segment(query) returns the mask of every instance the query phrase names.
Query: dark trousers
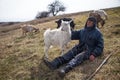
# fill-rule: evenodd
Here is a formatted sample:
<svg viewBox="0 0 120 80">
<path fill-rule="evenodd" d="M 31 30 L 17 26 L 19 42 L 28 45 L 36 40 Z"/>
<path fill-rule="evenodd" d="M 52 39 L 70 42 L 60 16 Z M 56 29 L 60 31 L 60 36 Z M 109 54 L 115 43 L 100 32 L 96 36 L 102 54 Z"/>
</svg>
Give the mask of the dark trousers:
<svg viewBox="0 0 120 80">
<path fill-rule="evenodd" d="M 77 45 L 75 46 L 65 54 L 64 55 L 57 58 L 59 61 L 60 65 L 65 64 L 65 63 L 71 67 L 72 68 L 79 65 L 81 63 L 85 60 L 87 60 L 89 58 L 89 54 L 88 53 L 86 49 L 85 51 L 85 46 L 81 45 Z"/>
</svg>

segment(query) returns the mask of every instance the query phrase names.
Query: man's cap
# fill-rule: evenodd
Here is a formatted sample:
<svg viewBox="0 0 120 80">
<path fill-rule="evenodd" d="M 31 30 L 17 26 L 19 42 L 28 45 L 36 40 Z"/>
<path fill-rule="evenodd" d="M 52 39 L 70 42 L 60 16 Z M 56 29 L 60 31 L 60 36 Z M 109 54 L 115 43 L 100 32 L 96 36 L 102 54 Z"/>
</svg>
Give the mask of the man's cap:
<svg viewBox="0 0 120 80">
<path fill-rule="evenodd" d="M 96 18 L 94 17 L 89 17 L 88 20 L 90 21 L 94 21 L 92 22 L 96 23 Z"/>
</svg>

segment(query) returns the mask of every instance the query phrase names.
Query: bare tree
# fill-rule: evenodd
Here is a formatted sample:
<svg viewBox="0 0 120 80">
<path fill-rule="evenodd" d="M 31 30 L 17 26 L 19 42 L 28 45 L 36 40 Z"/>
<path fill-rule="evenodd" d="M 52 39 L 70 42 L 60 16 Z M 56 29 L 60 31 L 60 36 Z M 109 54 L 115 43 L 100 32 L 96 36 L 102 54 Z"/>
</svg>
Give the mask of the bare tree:
<svg viewBox="0 0 120 80">
<path fill-rule="evenodd" d="M 54 2 L 48 5 L 49 12 L 52 13 L 53 16 L 56 16 L 60 11 L 64 12 L 66 8 L 62 3 L 57 0 L 54 1 Z"/>
<path fill-rule="evenodd" d="M 38 12 L 35 18 L 37 19 L 42 18 L 49 17 L 50 12 L 46 11 L 42 11 L 44 12 Z"/>
</svg>

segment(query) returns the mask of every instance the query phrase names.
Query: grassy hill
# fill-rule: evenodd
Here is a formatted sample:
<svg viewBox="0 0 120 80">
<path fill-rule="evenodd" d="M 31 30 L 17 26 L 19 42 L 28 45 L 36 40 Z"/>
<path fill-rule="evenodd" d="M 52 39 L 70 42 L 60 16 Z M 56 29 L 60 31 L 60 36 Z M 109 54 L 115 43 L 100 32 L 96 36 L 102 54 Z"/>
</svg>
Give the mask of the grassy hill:
<svg viewBox="0 0 120 80">
<path fill-rule="evenodd" d="M 44 48 L 43 35 L 44 31 L 48 28 L 56 28 L 57 24 L 56 26 L 55 20 L 56 20 L 62 17 L 70 17 L 75 21 L 76 25 L 75 30 L 83 28 L 88 17 L 89 12 L 81 12 L 79 13 L 69 14 L 53 17 L 41 19 L 31 21 L 4 26 L 5 27 L 0 26 L 0 80 L 61 80 L 61 78 L 57 75 L 56 71 L 52 71 L 48 69 L 45 64 L 44 64 L 42 59 L 44 55 Z M 120 32 L 120 7 L 117 8 L 105 9 L 108 15 L 108 19 L 104 27 L 100 29 L 103 34 L 104 38 L 104 42 L 105 46 L 104 50 L 103 55 L 97 58 L 92 62 L 88 60 L 68 73 L 63 80 L 86 80 L 96 69 L 104 59 L 105 58 L 112 52 L 113 52 L 113 54 L 107 62 L 98 73 L 94 76 L 92 80 L 120 80 Z M 22 36 L 22 33 L 20 27 L 20 26 L 24 24 L 31 24 L 40 29 L 40 32 L 31 34 L 29 34 L 26 36 Z M 60 55 L 60 51 L 59 48 L 54 47 L 50 49 L 49 54 L 50 60 L 52 60 L 56 57 Z M 68 48 L 66 51 L 70 49 L 76 44 L 77 44 L 77 41 L 71 41 L 68 46 Z"/>
</svg>

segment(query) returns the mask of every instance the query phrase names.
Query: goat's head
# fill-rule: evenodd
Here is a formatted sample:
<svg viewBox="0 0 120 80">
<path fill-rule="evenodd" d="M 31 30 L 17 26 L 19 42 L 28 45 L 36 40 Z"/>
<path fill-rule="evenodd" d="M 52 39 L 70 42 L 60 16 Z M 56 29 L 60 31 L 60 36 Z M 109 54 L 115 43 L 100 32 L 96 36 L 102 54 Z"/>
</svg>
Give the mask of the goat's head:
<svg viewBox="0 0 120 80">
<path fill-rule="evenodd" d="M 70 24 L 72 21 L 73 20 L 69 21 L 65 21 L 61 20 L 61 26 L 60 26 L 62 31 L 66 31 L 70 30 Z"/>
<path fill-rule="evenodd" d="M 39 32 L 39 28 L 35 28 L 35 32 Z"/>
<path fill-rule="evenodd" d="M 71 21 L 70 24 L 71 30 L 73 30 L 75 26 L 75 25 L 74 21 L 70 18 L 62 18 L 54 22 L 57 23 L 57 27 L 58 29 L 61 25 L 62 20 L 64 21 L 68 21 L 66 22 Z"/>
</svg>

